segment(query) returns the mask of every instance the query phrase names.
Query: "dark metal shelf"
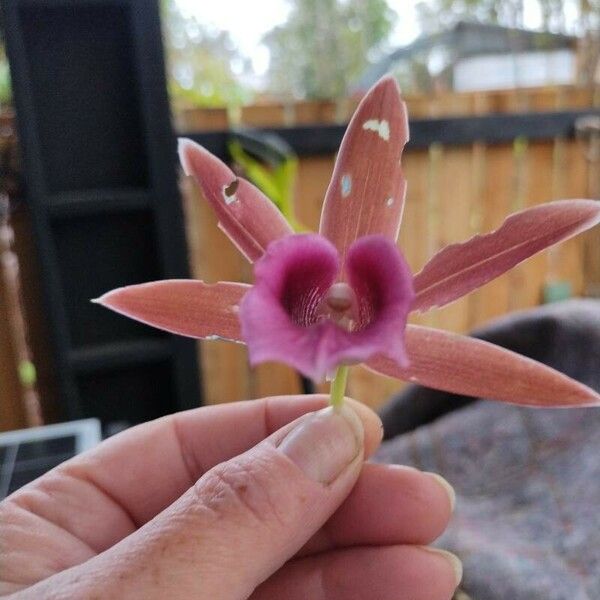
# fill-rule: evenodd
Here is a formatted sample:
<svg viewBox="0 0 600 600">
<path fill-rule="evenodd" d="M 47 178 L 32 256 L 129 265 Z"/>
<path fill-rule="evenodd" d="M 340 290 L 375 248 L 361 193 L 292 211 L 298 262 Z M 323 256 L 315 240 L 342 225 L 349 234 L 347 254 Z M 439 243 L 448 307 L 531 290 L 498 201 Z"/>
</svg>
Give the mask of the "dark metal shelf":
<svg viewBox="0 0 600 600">
<path fill-rule="evenodd" d="M 174 160 L 176 149 L 169 111 L 158 0 L 0 0 L 0 8 L 14 94 L 27 204 L 32 220 L 34 242 L 39 256 L 44 312 L 49 323 L 51 350 L 44 359 L 52 362 L 60 399 L 56 416 L 63 421 L 94 415 L 106 423 L 122 419 L 134 424 L 197 405 L 200 400 L 196 346 L 192 340 L 175 340 L 166 335 L 159 337 L 131 322 L 90 305 L 89 299 L 114 288 L 143 281 L 189 276 L 185 231 Z"/>
<path fill-rule="evenodd" d="M 71 192 L 52 195 L 48 199 L 48 208 L 51 218 L 66 218 L 82 216 L 94 216 L 98 214 L 135 211 L 148 209 L 152 207 L 152 196 L 147 190 L 141 190 L 119 189 L 115 190 L 88 190 L 80 192 Z"/>
<path fill-rule="evenodd" d="M 87 348 L 71 350 L 68 355 L 69 362 L 74 371 L 78 373 L 90 373 L 150 363 L 154 363 L 169 359 L 173 353 L 173 346 L 170 338 L 166 338 L 133 340 L 124 342 L 118 342 Z"/>
</svg>

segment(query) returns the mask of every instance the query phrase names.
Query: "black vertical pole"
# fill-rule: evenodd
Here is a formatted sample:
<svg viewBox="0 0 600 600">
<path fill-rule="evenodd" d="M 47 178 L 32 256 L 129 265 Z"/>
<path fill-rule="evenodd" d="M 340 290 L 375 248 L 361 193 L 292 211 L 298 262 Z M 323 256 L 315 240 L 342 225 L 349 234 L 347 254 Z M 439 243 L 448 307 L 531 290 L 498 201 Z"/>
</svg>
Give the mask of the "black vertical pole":
<svg viewBox="0 0 600 600">
<path fill-rule="evenodd" d="M 155 0 L 2 0 L 4 27 L 13 84 L 28 201 L 34 222 L 34 234 L 43 274 L 44 304 L 52 329 L 53 357 L 61 394 L 63 419 L 97 415 L 106 422 L 117 420 L 136 422 L 200 404 L 194 342 L 170 336 L 127 320 L 88 302 L 113 287 L 157 279 L 188 276 L 185 237 L 175 167 L 175 142 L 170 122 L 158 5 Z"/>
</svg>

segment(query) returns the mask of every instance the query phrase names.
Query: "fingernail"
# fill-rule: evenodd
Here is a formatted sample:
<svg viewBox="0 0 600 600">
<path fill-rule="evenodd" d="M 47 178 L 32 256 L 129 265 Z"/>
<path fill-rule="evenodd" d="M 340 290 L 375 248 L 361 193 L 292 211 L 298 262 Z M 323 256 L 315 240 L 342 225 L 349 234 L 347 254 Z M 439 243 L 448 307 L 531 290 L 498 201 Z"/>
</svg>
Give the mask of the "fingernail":
<svg viewBox="0 0 600 600">
<path fill-rule="evenodd" d="M 428 475 L 434 479 L 444 490 L 448 496 L 452 512 L 454 511 L 456 503 L 456 494 L 454 489 L 448 481 L 440 475 L 436 473 L 430 472 L 424 472 Z"/>
<path fill-rule="evenodd" d="M 442 549 L 425 546 L 423 546 L 422 549 L 444 558 L 451 566 L 455 576 L 455 585 L 458 586 L 462 580 L 463 572 L 463 566 L 461 560 L 457 556 L 452 553 Z"/>
<path fill-rule="evenodd" d="M 339 410 L 335 410 L 330 407 L 314 413 L 301 420 L 298 424 L 283 440 L 278 448 L 291 460 L 311 479 L 320 483 L 331 484 L 362 451 L 363 447 L 364 433 L 361 419 L 349 408 L 345 406 Z"/>
<path fill-rule="evenodd" d="M 415 473 L 423 473 L 414 467 L 409 465 L 393 464 L 391 464 L 387 466 L 389 468 L 400 471 Z"/>
</svg>

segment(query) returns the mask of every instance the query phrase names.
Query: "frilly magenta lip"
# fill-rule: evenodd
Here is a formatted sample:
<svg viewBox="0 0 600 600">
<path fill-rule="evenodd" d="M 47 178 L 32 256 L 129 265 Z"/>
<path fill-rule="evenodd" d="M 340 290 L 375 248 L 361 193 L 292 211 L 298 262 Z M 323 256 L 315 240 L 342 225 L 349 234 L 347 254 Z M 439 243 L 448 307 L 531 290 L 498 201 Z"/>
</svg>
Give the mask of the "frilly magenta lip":
<svg viewBox="0 0 600 600">
<path fill-rule="evenodd" d="M 321 381 L 339 365 L 364 362 L 378 354 L 384 355 L 401 367 L 408 366 L 403 334 L 414 295 L 409 267 L 394 243 L 384 236 L 376 235 L 359 238 L 348 250 L 345 263 L 341 264 L 337 248 L 325 238 L 314 233 L 290 236 L 271 242 L 265 255 L 255 264 L 255 283 L 241 301 L 239 315 L 243 340 L 248 346 L 251 364 L 272 360 L 287 363 L 315 381 Z"/>
</svg>

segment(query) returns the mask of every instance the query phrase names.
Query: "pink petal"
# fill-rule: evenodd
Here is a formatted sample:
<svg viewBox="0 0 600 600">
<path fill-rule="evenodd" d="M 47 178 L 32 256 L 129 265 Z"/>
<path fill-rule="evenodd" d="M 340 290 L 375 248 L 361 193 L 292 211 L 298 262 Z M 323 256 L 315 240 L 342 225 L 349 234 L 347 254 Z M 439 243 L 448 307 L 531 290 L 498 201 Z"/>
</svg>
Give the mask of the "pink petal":
<svg viewBox="0 0 600 600">
<path fill-rule="evenodd" d="M 354 309 L 355 329 L 349 332 L 330 319 L 323 307 L 326 296 L 341 270 L 336 248 L 322 236 L 312 234 L 289 236 L 270 245 L 266 254 L 255 266 L 255 286 L 245 296 L 240 306 L 243 338 L 248 345 L 251 364 L 272 360 L 284 362 L 317 381 L 321 380 L 340 364 L 361 362 L 377 353 L 383 353 L 404 364 L 406 360 L 403 341 L 396 333 L 404 329 L 412 297 L 412 279 L 409 270 L 394 243 L 380 236 L 361 239 L 349 250 L 347 267 L 350 283 L 357 297 Z"/>
<path fill-rule="evenodd" d="M 367 364 L 378 373 L 458 394 L 497 400 L 513 404 L 536 407 L 579 407 L 600 405 L 600 395 L 582 384 L 542 364 L 487 342 L 435 329 L 408 325 L 405 338 L 410 365 L 407 369 L 399 367 L 389 359 L 378 356 Z"/>
<path fill-rule="evenodd" d="M 488 234 L 476 236 L 465 242 L 448 246 L 435 255 L 415 277 L 414 282 L 416 295 L 413 310 L 424 311 L 436 306 L 442 306 L 467 294 L 500 275 L 534 254 L 552 245 L 576 235 L 600 222 L 600 202 L 591 200 L 565 200 L 540 205 L 509 216 L 500 228 Z"/>
<path fill-rule="evenodd" d="M 378 82 L 362 100 L 349 125 L 342 142 L 324 204 L 321 218 L 320 233 L 332 241 L 339 251 L 343 263 L 348 248 L 356 239 L 373 234 L 385 235 L 394 241 L 397 239 L 404 203 L 406 184 L 400 164 L 402 151 L 409 138 L 407 112 L 395 79 L 386 76 Z"/>
<path fill-rule="evenodd" d="M 182 166 L 185 173 L 194 177 L 201 187 L 205 197 L 211 204 L 219 220 L 220 227 L 251 263 L 262 256 L 270 242 L 293 233 L 292 229 L 276 207 L 263 193 L 246 180 L 239 178 L 221 161 L 202 147 L 191 140 L 180 138 L 179 143 L 179 153 Z"/>
<path fill-rule="evenodd" d="M 222 338 L 234 341 L 241 341 L 238 306 L 244 294 L 251 288 L 246 284 L 223 282 L 209 284 L 195 280 L 165 280 L 119 288 L 105 294 L 94 302 L 111 309 L 116 312 L 144 323 L 174 333 L 195 338 Z"/>
</svg>

